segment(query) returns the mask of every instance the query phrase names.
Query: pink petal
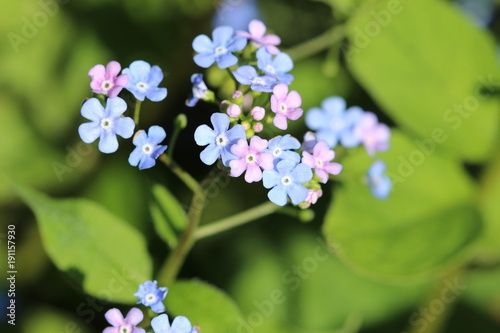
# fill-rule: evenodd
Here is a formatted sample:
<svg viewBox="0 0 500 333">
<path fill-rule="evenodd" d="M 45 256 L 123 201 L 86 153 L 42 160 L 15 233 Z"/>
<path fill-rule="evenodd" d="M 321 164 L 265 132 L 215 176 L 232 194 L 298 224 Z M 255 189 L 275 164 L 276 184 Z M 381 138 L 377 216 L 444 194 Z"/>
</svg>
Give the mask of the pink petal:
<svg viewBox="0 0 500 333">
<path fill-rule="evenodd" d="M 342 169 L 342 165 L 338 163 L 329 163 L 325 165 L 323 169 L 330 174 L 334 175 L 338 175 L 341 171 Z"/>
<path fill-rule="evenodd" d="M 366 112 L 363 116 L 362 120 L 360 121 L 360 125 L 365 128 L 367 127 L 371 127 L 375 126 L 378 122 L 376 115 L 370 112 Z"/>
<path fill-rule="evenodd" d="M 274 157 L 271 153 L 265 152 L 267 153 L 262 153 L 257 156 L 257 164 L 262 168 L 266 170 L 270 170 L 274 168 Z"/>
<path fill-rule="evenodd" d="M 262 41 L 267 47 L 275 45 L 279 45 L 281 42 L 281 38 L 274 34 L 267 34 L 261 38 Z M 279 54 L 279 49 L 278 52 Z M 269 52 L 269 49 L 268 50 Z"/>
<path fill-rule="evenodd" d="M 245 176 L 245 181 L 249 183 L 253 182 L 257 182 L 261 180 L 262 178 L 262 172 L 260 168 L 255 164 L 252 164 L 248 166 Z"/>
<path fill-rule="evenodd" d="M 113 98 L 116 97 L 123 88 L 122 86 L 115 86 L 109 90 L 108 93 L 109 98 Z"/>
<path fill-rule="evenodd" d="M 280 112 L 279 111 L 279 105 L 280 101 L 278 99 L 275 95 L 272 95 L 271 98 L 271 110 L 276 113 Z"/>
<path fill-rule="evenodd" d="M 324 141 L 320 141 L 315 145 L 314 150 L 314 156 L 320 159 L 325 162 L 330 162 L 328 161 L 334 160 L 333 159 L 335 155 L 333 150 L 330 150 Z"/>
<path fill-rule="evenodd" d="M 260 152 L 267 148 L 268 146 L 268 141 L 257 136 L 253 136 L 250 140 L 250 148 L 252 148 L 256 152 Z"/>
<path fill-rule="evenodd" d="M 287 129 L 287 119 L 284 115 L 277 113 L 274 119 L 273 118 L 273 123 L 276 127 L 280 129 L 285 130 Z"/>
<path fill-rule="evenodd" d="M 273 95 L 277 97 L 279 101 L 282 101 L 286 99 L 287 97 L 288 90 L 288 86 L 286 84 L 280 83 L 273 88 Z M 288 106 L 288 101 L 287 104 Z M 300 104 L 299 105 L 300 107 Z"/>
<path fill-rule="evenodd" d="M 231 153 L 239 157 L 243 157 L 246 156 L 249 150 L 248 144 L 246 140 L 244 139 L 239 139 L 237 143 L 231 146 Z"/>
<path fill-rule="evenodd" d="M 300 107 L 302 102 L 300 94 L 296 91 L 291 91 L 286 98 L 286 104 L 291 108 L 296 108 Z"/>
<path fill-rule="evenodd" d="M 120 333 L 118 327 L 108 327 L 104 329 L 102 333 Z"/>
<path fill-rule="evenodd" d="M 128 84 L 129 78 L 127 74 L 122 74 L 115 79 L 114 84 L 119 86 L 124 87 Z"/>
<path fill-rule="evenodd" d="M 230 169 L 231 167 L 230 174 L 233 177 L 238 177 L 246 170 L 248 165 L 247 164 L 244 158 L 240 158 L 242 159 L 231 160 L 229 163 Z"/>
<path fill-rule="evenodd" d="M 89 70 L 88 76 L 93 80 L 97 80 L 101 81 L 105 79 L 105 67 L 101 64 L 97 64 L 99 65 L 96 65 Z"/>
<path fill-rule="evenodd" d="M 243 31 L 236 31 L 236 33 L 234 34 L 242 36 L 248 39 L 251 39 L 252 37 L 250 33 Z"/>
<path fill-rule="evenodd" d="M 321 179 L 322 183 L 327 183 L 328 179 L 328 173 L 325 171 L 321 169 L 315 169 L 315 172 L 317 176 Z"/>
<path fill-rule="evenodd" d="M 142 312 L 139 308 L 133 307 L 135 308 L 130 309 L 126 316 L 125 320 L 129 322 L 131 324 L 135 326 L 141 322 L 144 318 L 144 316 Z"/>
<path fill-rule="evenodd" d="M 268 52 L 274 55 L 276 55 L 282 52 L 276 47 L 272 45 L 266 45 L 266 48 Z"/>
<path fill-rule="evenodd" d="M 114 308 L 109 310 L 105 313 L 105 317 L 108 322 L 112 325 L 116 327 L 120 326 L 120 325 L 124 324 L 124 319 L 122 313 L 116 308 Z"/>
<path fill-rule="evenodd" d="M 387 125 L 383 124 L 379 124 L 376 129 L 375 131 L 375 135 L 379 141 L 388 141 L 390 138 L 391 133 L 389 128 Z"/>
<path fill-rule="evenodd" d="M 121 66 L 118 62 L 114 61 L 110 61 L 107 65 L 106 68 L 106 72 L 105 74 L 107 79 L 113 79 L 118 75 L 121 70 Z"/>
<path fill-rule="evenodd" d="M 295 120 L 299 119 L 302 115 L 303 114 L 303 110 L 299 108 L 295 108 L 288 111 L 287 116 L 290 120 Z"/>
<path fill-rule="evenodd" d="M 302 159 L 302 163 L 304 163 L 310 167 L 313 168 L 315 167 L 314 159 L 312 155 L 307 152 L 304 151 L 302 154 L 303 155 Z"/>
<path fill-rule="evenodd" d="M 249 24 L 249 31 L 253 38 L 259 38 L 263 36 L 266 30 L 266 25 L 265 27 L 264 23 L 259 20 L 252 20 Z"/>
</svg>

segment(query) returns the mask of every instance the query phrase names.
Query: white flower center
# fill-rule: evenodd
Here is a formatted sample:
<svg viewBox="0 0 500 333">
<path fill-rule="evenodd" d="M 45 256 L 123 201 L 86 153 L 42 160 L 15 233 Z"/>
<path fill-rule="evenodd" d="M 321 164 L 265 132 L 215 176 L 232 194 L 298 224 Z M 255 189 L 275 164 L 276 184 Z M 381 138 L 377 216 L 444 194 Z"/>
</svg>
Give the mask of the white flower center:
<svg viewBox="0 0 500 333">
<path fill-rule="evenodd" d="M 254 154 L 252 153 L 250 153 L 245 156 L 245 160 L 247 164 L 251 164 L 256 163 L 257 156 Z"/>
<path fill-rule="evenodd" d="M 113 124 L 113 120 L 110 118 L 103 118 L 100 124 L 102 129 L 104 129 L 104 130 L 112 128 Z"/>
<path fill-rule="evenodd" d="M 152 293 L 150 293 L 145 296 L 145 299 L 148 304 L 149 303 L 155 303 L 157 299 L 156 295 Z M 143 149 L 144 151 L 144 148 Z"/>
<path fill-rule="evenodd" d="M 285 102 L 281 102 L 279 105 L 279 111 L 283 113 L 285 113 L 288 109 L 288 107 L 286 103 Z"/>
<path fill-rule="evenodd" d="M 142 151 L 146 154 L 152 154 L 153 151 L 153 147 L 149 144 L 144 144 L 142 147 Z M 154 297 L 154 295 L 153 294 L 149 294 L 145 297 L 147 297 L 151 295 Z"/>
<path fill-rule="evenodd" d="M 114 84 L 113 81 L 109 80 L 106 80 L 101 83 L 101 89 L 106 92 L 108 92 L 112 87 L 113 89 Z"/>
<path fill-rule="evenodd" d="M 265 72 L 272 74 L 275 74 L 276 70 L 275 69 L 272 65 L 268 64 L 265 69 Z"/>
<path fill-rule="evenodd" d="M 148 89 L 149 85 L 146 83 L 141 81 L 136 84 L 136 87 L 139 91 L 144 92 Z"/>
<path fill-rule="evenodd" d="M 319 158 L 315 158 L 315 164 L 316 168 L 320 168 L 323 167 L 323 160 L 322 160 Z"/>
<path fill-rule="evenodd" d="M 215 48 L 215 55 L 217 56 L 227 53 L 227 49 L 223 46 L 219 46 Z"/>
<path fill-rule="evenodd" d="M 229 142 L 229 141 L 225 133 L 220 133 L 216 138 L 216 143 L 219 147 L 223 147 L 227 145 Z"/>
<path fill-rule="evenodd" d="M 278 148 L 275 148 L 273 152 L 273 156 L 276 157 L 280 156 L 283 151 L 282 150 L 280 147 L 276 147 Z"/>
<path fill-rule="evenodd" d="M 123 326 L 120 326 L 118 331 L 120 332 L 118 333 L 130 333 L 132 332 L 132 328 L 128 325 L 122 325 Z"/>
<path fill-rule="evenodd" d="M 253 78 L 251 82 L 252 82 L 252 84 L 264 85 L 265 84 L 265 80 L 260 77 L 256 77 L 254 78 Z"/>
<path fill-rule="evenodd" d="M 281 184 L 285 186 L 288 186 L 292 184 L 292 178 L 289 176 L 285 176 L 281 178 Z"/>
</svg>

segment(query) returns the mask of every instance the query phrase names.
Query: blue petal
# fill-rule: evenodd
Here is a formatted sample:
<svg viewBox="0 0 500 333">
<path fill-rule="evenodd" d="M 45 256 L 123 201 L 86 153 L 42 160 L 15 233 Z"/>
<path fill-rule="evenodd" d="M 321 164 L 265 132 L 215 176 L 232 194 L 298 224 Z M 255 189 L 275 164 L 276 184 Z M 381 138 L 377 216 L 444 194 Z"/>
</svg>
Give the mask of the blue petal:
<svg viewBox="0 0 500 333">
<path fill-rule="evenodd" d="M 231 142 L 235 142 L 239 140 L 239 139 L 243 139 L 246 138 L 246 133 L 242 125 L 238 124 L 237 124 L 227 131 L 226 135 L 230 143 Z"/>
<path fill-rule="evenodd" d="M 219 147 L 214 143 L 209 145 L 200 153 L 200 158 L 202 162 L 208 165 L 210 165 L 214 164 L 216 160 L 217 160 L 221 153 L 221 151 Z"/>
<path fill-rule="evenodd" d="M 158 156 L 165 152 L 168 146 L 166 145 L 160 145 L 155 147 L 153 153 L 151 154 L 153 158 L 158 158 Z"/>
<path fill-rule="evenodd" d="M 132 62 L 129 67 L 129 71 L 126 73 L 131 75 L 131 78 L 129 75 L 129 84 L 134 84 L 141 81 L 143 82 L 147 82 L 151 68 L 150 64 L 146 62 L 141 60 L 137 60 L 137 61 Z"/>
<path fill-rule="evenodd" d="M 216 134 L 224 133 L 228 130 L 230 122 L 229 116 L 225 114 L 221 113 L 213 113 L 210 119 L 215 131 Z"/>
<path fill-rule="evenodd" d="M 288 54 L 282 52 L 277 55 L 276 56 L 273 61 L 274 67 L 278 73 L 285 73 L 291 71 L 293 68 L 293 62 L 291 58 Z"/>
<path fill-rule="evenodd" d="M 198 54 L 193 57 L 194 61 L 197 65 L 201 67 L 206 68 L 210 67 L 214 62 L 216 58 L 214 54 L 212 53 L 206 53 L 202 54 Z"/>
<path fill-rule="evenodd" d="M 230 149 L 232 145 L 231 144 L 227 144 L 221 151 L 221 157 L 222 161 L 225 166 L 229 166 L 229 163 L 230 161 L 238 158 L 237 156 L 231 153 Z"/>
<path fill-rule="evenodd" d="M 81 112 L 82 116 L 92 121 L 96 122 L 100 122 L 101 119 L 105 118 L 105 114 L 103 106 L 97 98 L 90 98 L 82 105 Z"/>
<path fill-rule="evenodd" d="M 128 161 L 131 166 L 138 166 L 139 163 L 143 154 L 141 145 L 140 147 L 136 147 L 129 156 Z M 134 294 L 134 296 L 141 297 L 145 295 L 143 295 L 138 293 Z"/>
<path fill-rule="evenodd" d="M 146 97 L 150 99 L 151 101 L 156 102 L 162 101 L 167 95 L 167 89 L 165 88 L 151 88 L 147 90 Z"/>
<path fill-rule="evenodd" d="M 194 107 L 197 103 L 199 100 L 200 99 L 196 97 L 192 97 L 188 99 L 187 98 L 186 105 L 186 106 L 190 107 Z"/>
<path fill-rule="evenodd" d="M 295 77 L 291 74 L 280 74 L 282 75 L 278 75 L 277 78 L 280 83 L 285 83 L 283 84 L 289 85 L 291 84 L 294 78 Z"/>
<path fill-rule="evenodd" d="M 257 67 L 263 71 L 266 71 L 266 67 L 271 64 L 272 60 L 272 55 L 268 52 L 266 48 L 261 48 L 256 52 L 257 60 Z"/>
<path fill-rule="evenodd" d="M 194 73 L 193 75 L 192 73 L 190 80 L 192 84 L 196 86 L 202 82 L 203 82 L 203 74 L 199 73 Z"/>
<path fill-rule="evenodd" d="M 285 186 L 279 185 L 277 186 L 276 186 L 268 192 L 268 198 L 269 198 L 271 202 L 275 203 L 277 205 L 282 206 L 286 205 L 287 201 L 287 198 Z"/>
<path fill-rule="evenodd" d="M 163 73 L 160 67 L 155 65 L 151 67 L 151 70 L 149 74 L 148 81 L 147 81 L 150 86 L 152 86 L 157 87 L 163 79 Z"/>
<path fill-rule="evenodd" d="M 230 53 L 226 53 L 221 55 L 216 58 L 217 64 L 219 68 L 224 69 L 236 64 L 238 62 L 238 58 L 232 54 Z"/>
<path fill-rule="evenodd" d="M 244 49 L 247 44 L 247 40 L 245 37 L 241 36 L 237 35 L 239 36 L 234 36 L 229 42 L 226 47 L 229 52 L 235 52 Z"/>
<path fill-rule="evenodd" d="M 216 136 L 215 132 L 209 126 L 204 124 L 205 125 L 201 125 L 195 130 L 194 137 L 196 144 L 200 146 L 204 146 L 209 144 L 214 143 Z"/>
<path fill-rule="evenodd" d="M 277 165 L 277 169 L 280 175 L 283 176 L 289 174 L 296 165 L 297 164 L 292 161 L 286 160 L 281 160 Z"/>
<path fill-rule="evenodd" d="M 314 107 L 309 110 L 306 115 L 305 121 L 307 126 L 312 130 L 317 130 L 321 128 L 324 128 L 329 126 L 328 121 L 325 116 L 325 115 L 321 109 L 317 107 Z"/>
<path fill-rule="evenodd" d="M 104 131 L 101 136 L 98 147 L 101 152 L 106 153 L 111 153 L 115 152 L 118 148 L 118 141 L 115 134 L 113 132 L 109 131 Z"/>
<path fill-rule="evenodd" d="M 157 302 L 151 305 L 152 312 L 161 313 L 165 311 L 165 307 L 163 303 L 160 301 Z M 141 166 L 140 164 L 139 169 L 145 169 L 150 168 L 155 165 L 155 160 L 151 158 L 148 158 L 147 160 L 148 162 L 141 163 Z M 152 160 L 152 162 L 149 161 Z"/>
<path fill-rule="evenodd" d="M 292 151 L 283 151 L 279 157 L 283 160 L 289 160 L 294 162 L 295 163 L 299 163 L 301 158 L 299 154 L 299 153 Z"/>
<path fill-rule="evenodd" d="M 139 164 L 139 168 L 140 170 L 147 169 L 153 167 L 156 163 L 155 159 L 150 156 L 151 155 L 143 154 Z M 153 309 L 156 305 L 157 303 L 153 304 L 152 303 L 151 308 L 156 312 L 162 312 L 165 310 L 161 311 L 156 311 Z"/>
<path fill-rule="evenodd" d="M 340 138 L 341 143 L 344 147 L 349 148 L 353 148 L 361 144 L 361 140 L 359 137 L 355 136 L 353 131 L 351 130 L 346 130 L 345 132 L 344 130 Z"/>
<path fill-rule="evenodd" d="M 293 184 L 288 187 L 288 194 L 291 200 L 294 205 L 298 205 L 306 199 L 308 195 L 308 189 L 305 187 L 299 184 Z"/>
<path fill-rule="evenodd" d="M 340 97 L 336 96 L 332 96 L 334 97 L 329 97 L 323 100 L 322 105 L 323 110 L 327 111 L 328 114 L 340 114 L 345 110 L 346 104 L 344 99 Z"/>
<path fill-rule="evenodd" d="M 380 160 L 377 160 L 371 165 L 368 171 L 368 174 L 370 178 L 374 178 L 379 176 L 385 172 L 386 168 L 386 166 L 384 162 Z"/>
<path fill-rule="evenodd" d="M 338 138 L 336 134 L 331 130 L 319 130 L 316 135 L 317 141 L 325 141 L 329 147 L 330 148 L 334 148 L 337 146 L 338 142 Z"/>
<path fill-rule="evenodd" d="M 126 89 L 132 93 L 137 100 L 144 101 L 144 100 L 146 96 L 143 92 L 138 90 L 135 86 L 136 85 L 131 85 L 129 80 L 129 84 L 124 88 Z"/>
<path fill-rule="evenodd" d="M 133 139 L 133 144 L 138 147 L 142 147 L 143 145 L 147 143 L 148 139 L 147 133 L 143 130 L 139 130 L 135 135 Z"/>
<path fill-rule="evenodd" d="M 391 191 L 392 187 L 392 183 L 389 177 L 386 176 L 379 179 L 376 185 L 377 186 L 372 187 L 372 195 L 377 198 L 382 200 L 387 199 Z"/>
<path fill-rule="evenodd" d="M 289 134 L 287 134 L 281 138 L 280 147 L 285 150 L 292 149 L 299 149 L 301 146 L 300 142 L 294 137 Z"/>
<path fill-rule="evenodd" d="M 167 314 L 161 314 L 151 320 L 151 325 L 155 333 L 169 333 L 170 329 L 170 327 L 169 318 Z"/>
<path fill-rule="evenodd" d="M 123 117 L 122 118 L 118 118 L 115 123 L 114 130 L 115 133 L 126 139 L 131 138 L 134 133 L 135 124 L 131 117 Z"/>
<path fill-rule="evenodd" d="M 291 174 L 293 179 L 295 183 L 303 183 L 311 180 L 313 176 L 313 174 L 311 169 L 312 168 L 307 165 L 303 163 L 300 163 L 292 170 Z"/>
<path fill-rule="evenodd" d="M 233 37 L 234 33 L 234 29 L 230 26 L 221 26 L 216 28 L 215 28 L 212 34 L 213 38 L 213 44 L 215 47 L 222 46 L 227 47 L 229 40 Z"/>
<path fill-rule="evenodd" d="M 173 320 L 171 328 L 173 331 L 173 333 L 191 333 L 192 327 L 191 323 L 190 322 L 186 317 L 182 316 L 178 316 Z"/>
<path fill-rule="evenodd" d="M 235 72 L 234 70 L 233 74 L 238 82 L 245 85 L 249 85 L 252 83 L 252 79 L 258 76 L 257 72 L 255 68 L 249 65 L 239 67 Z"/>
<path fill-rule="evenodd" d="M 164 129 L 162 127 L 154 125 L 149 128 L 148 133 L 149 142 L 150 144 L 155 145 L 160 144 L 166 137 L 166 133 Z"/>
<path fill-rule="evenodd" d="M 107 116 L 113 118 L 117 118 L 121 116 L 127 109 L 127 105 L 125 101 L 123 99 L 119 97 L 114 97 L 116 98 L 108 98 L 107 100 L 106 109 L 105 111 Z"/>
<path fill-rule="evenodd" d="M 99 123 L 93 122 L 88 122 L 90 123 L 85 123 L 80 125 L 78 131 L 81 138 L 83 142 L 87 143 L 91 143 L 95 141 L 101 134 L 101 127 Z"/>
<path fill-rule="evenodd" d="M 192 46 L 195 51 L 199 53 L 213 53 L 214 49 L 214 46 L 212 42 L 208 36 L 201 34 L 203 35 L 199 35 L 192 41 Z"/>
<path fill-rule="evenodd" d="M 277 185 L 279 182 L 281 178 L 277 171 L 273 170 L 264 170 L 263 173 L 263 186 L 268 189 L 273 187 Z"/>
</svg>

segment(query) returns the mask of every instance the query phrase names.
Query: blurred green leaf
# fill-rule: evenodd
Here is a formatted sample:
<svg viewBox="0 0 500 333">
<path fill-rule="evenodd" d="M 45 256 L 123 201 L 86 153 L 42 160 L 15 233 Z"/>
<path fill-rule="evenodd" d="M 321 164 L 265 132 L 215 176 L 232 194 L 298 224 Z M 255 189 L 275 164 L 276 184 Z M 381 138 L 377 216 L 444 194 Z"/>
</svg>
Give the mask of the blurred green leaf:
<svg viewBox="0 0 500 333">
<path fill-rule="evenodd" d="M 184 230 L 187 224 L 187 216 L 182 206 L 172 193 L 164 186 L 160 184 L 154 184 L 152 187 L 153 200 L 150 205 L 151 214 L 156 231 L 161 238 L 172 248 L 176 246 L 177 240 L 178 232 Z"/>
<path fill-rule="evenodd" d="M 73 315 L 70 315 L 55 308 L 49 308 L 43 307 L 35 310 L 24 315 L 22 320 L 18 323 L 20 327 L 20 333 L 44 332 L 51 333 L 73 332 L 84 333 L 91 332 L 85 324 L 78 318 Z"/>
<path fill-rule="evenodd" d="M 80 274 L 83 280 L 82 284 L 85 291 L 94 296 L 115 302 L 128 303 L 133 303 L 137 300 L 133 295 L 137 289 L 137 285 L 151 278 L 152 266 L 146 247 L 146 241 L 140 233 L 117 217 L 96 203 L 83 199 L 70 199 L 56 200 L 30 189 L 16 186 L 18 192 L 24 200 L 33 210 L 36 215 L 45 249 L 58 268 L 71 274 Z"/>
<path fill-rule="evenodd" d="M 488 314 L 493 318 L 500 318 L 500 268 L 485 270 L 477 270 L 468 272 L 466 276 L 466 280 L 465 284 L 467 288 L 464 292 L 464 300 L 468 303 Z"/>
<path fill-rule="evenodd" d="M 356 270 L 379 277 L 405 281 L 421 278 L 429 278 L 451 266 L 459 264 L 470 244 L 477 239 L 480 233 L 482 222 L 473 205 L 474 187 L 462 168 L 454 162 L 438 156 L 430 144 L 424 148 L 423 143 L 415 139 L 416 145 L 397 131 L 393 135 L 391 149 L 382 155 L 388 166 L 388 172 L 394 183 L 394 190 L 387 201 L 376 200 L 369 192 L 368 186 L 364 184 L 364 175 L 370 164 L 370 160 L 364 151 L 345 159 L 342 179 L 348 180 L 335 189 L 333 202 L 326 216 L 323 231 L 342 259 Z"/>
<path fill-rule="evenodd" d="M 388 1 L 368 1 L 349 22 L 348 29 L 350 48 L 346 56 L 350 68 L 357 79 L 386 112 L 390 114 L 400 125 L 424 138 L 430 138 L 436 128 L 444 129 L 448 138 L 438 146 L 444 148 L 455 155 L 471 161 L 482 161 L 488 158 L 495 145 L 495 138 L 498 134 L 500 100 L 484 94 L 490 89 L 498 89 L 500 79 L 496 45 L 492 37 L 485 31 L 475 27 L 446 2 L 429 0 L 396 2 Z"/>
<path fill-rule="evenodd" d="M 199 325 L 203 333 L 235 333 L 241 313 L 234 301 L 230 298 L 222 291 L 208 284 L 198 280 L 191 280 L 189 281 L 177 281 L 169 288 L 169 292 L 165 302 L 167 309 L 177 316 L 182 315 L 188 317 L 193 325 Z"/>
</svg>

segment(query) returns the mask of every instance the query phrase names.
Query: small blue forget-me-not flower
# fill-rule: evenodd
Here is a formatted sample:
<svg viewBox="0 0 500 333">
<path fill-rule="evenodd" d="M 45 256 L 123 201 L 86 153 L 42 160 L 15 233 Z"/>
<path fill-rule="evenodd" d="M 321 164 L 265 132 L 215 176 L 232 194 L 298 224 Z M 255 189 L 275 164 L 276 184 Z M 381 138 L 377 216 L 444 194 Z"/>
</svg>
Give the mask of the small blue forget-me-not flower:
<svg viewBox="0 0 500 333">
<path fill-rule="evenodd" d="M 290 160 L 296 163 L 299 163 L 301 159 L 300 154 L 290 149 L 299 149 L 301 146 L 300 142 L 289 134 L 282 136 L 278 136 L 270 140 L 267 151 L 273 154 L 275 164 L 282 160 Z"/>
<path fill-rule="evenodd" d="M 391 191 L 392 187 L 392 182 L 388 175 L 385 174 L 386 168 L 386 164 L 380 160 L 376 160 L 370 167 L 367 174 L 367 181 L 371 191 L 372 195 L 376 198 L 383 200 L 387 199 Z"/>
<path fill-rule="evenodd" d="M 138 304 L 142 304 L 151 308 L 153 312 L 160 313 L 165 311 L 165 307 L 162 302 L 168 292 L 168 288 L 164 287 L 157 287 L 157 281 L 147 281 L 139 286 L 138 291 L 133 295 L 139 298 Z"/>
<path fill-rule="evenodd" d="M 192 89 L 192 94 L 188 100 L 186 101 L 186 105 L 189 107 L 194 107 L 199 100 L 205 97 L 208 90 L 207 86 L 203 80 L 203 74 L 199 73 L 196 73 L 191 76 L 191 83 L 193 84 Z"/>
<path fill-rule="evenodd" d="M 167 149 L 167 145 L 159 145 L 166 137 L 166 132 L 161 126 L 151 126 L 147 133 L 143 130 L 138 131 L 134 136 L 133 143 L 136 147 L 129 156 L 129 163 L 133 166 L 138 166 L 140 170 L 141 170 L 153 167 L 156 163 L 156 159 L 160 155 Z"/>
<path fill-rule="evenodd" d="M 252 90 L 262 92 L 272 92 L 274 87 L 278 84 L 277 79 L 272 76 L 266 75 L 259 76 L 256 69 L 253 66 L 247 65 L 239 67 L 236 71 L 232 72 L 234 76 L 238 82 L 244 85 L 250 85 Z"/>
<path fill-rule="evenodd" d="M 172 325 L 170 325 L 169 318 L 167 314 L 162 314 L 152 319 L 151 324 L 152 328 L 155 333 L 191 333 L 193 328 L 190 322 L 186 317 L 182 316 L 177 317 L 172 321 Z"/>
<path fill-rule="evenodd" d="M 147 98 L 154 102 L 162 101 L 167 95 L 167 89 L 158 87 L 158 86 L 163 79 L 163 74 L 161 69 L 157 65 L 152 66 L 148 63 L 141 60 L 133 61 L 128 68 L 123 69 L 122 73 L 128 75 L 129 81 L 125 88 L 131 92 L 137 100 L 143 101 Z"/>
<path fill-rule="evenodd" d="M 264 48 L 260 48 L 257 52 L 257 64 L 259 69 L 265 73 L 265 74 L 276 78 L 278 82 L 290 85 L 293 79 L 294 78 L 292 74 L 285 74 L 293 69 L 293 62 L 289 55 L 283 52 L 280 53 L 273 58 L 273 55 Z"/>
</svg>

